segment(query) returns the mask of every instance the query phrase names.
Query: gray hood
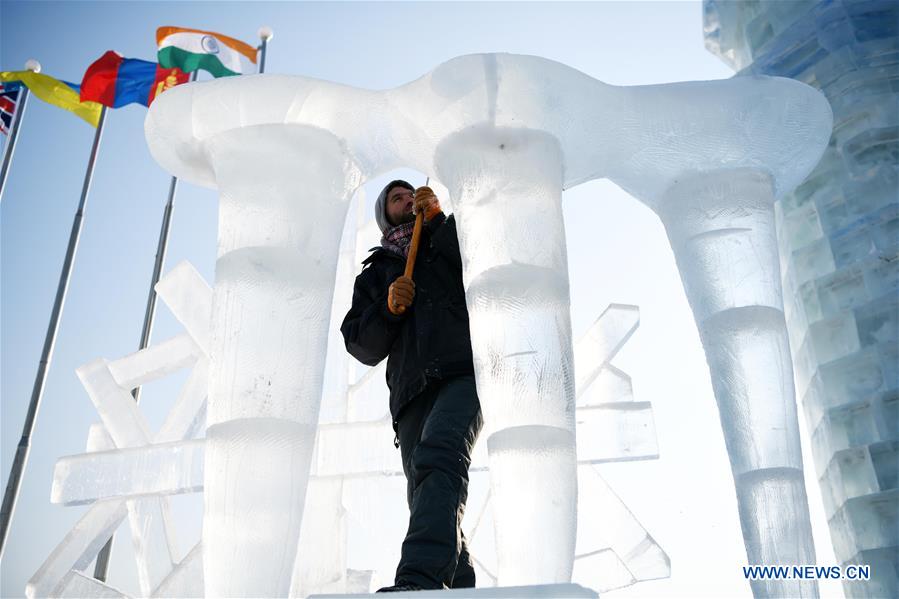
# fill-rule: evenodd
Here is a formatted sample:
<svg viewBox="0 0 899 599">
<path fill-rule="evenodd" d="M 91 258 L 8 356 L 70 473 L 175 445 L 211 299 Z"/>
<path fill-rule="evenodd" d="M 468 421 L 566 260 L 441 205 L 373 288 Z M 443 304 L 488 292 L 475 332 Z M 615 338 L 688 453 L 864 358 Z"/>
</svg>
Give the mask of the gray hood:
<svg viewBox="0 0 899 599">
<path fill-rule="evenodd" d="M 376 221 L 382 234 L 386 234 L 387 230 L 393 227 L 388 220 L 386 212 L 386 201 L 389 190 L 397 186 L 401 186 L 414 191 L 412 185 L 403 180 L 394 180 L 387 184 L 382 190 L 378 197 L 374 208 Z"/>
</svg>

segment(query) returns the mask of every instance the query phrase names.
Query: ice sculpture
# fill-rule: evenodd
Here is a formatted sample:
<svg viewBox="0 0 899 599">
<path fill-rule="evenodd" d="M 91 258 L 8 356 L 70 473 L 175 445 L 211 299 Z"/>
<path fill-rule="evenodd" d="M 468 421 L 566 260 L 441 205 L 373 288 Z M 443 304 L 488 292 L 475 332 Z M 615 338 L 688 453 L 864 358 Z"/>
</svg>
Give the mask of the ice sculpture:
<svg viewBox="0 0 899 599">
<path fill-rule="evenodd" d="M 71 461 L 62 460 L 58 465 L 51 494 L 52 500 L 73 504 L 92 504 L 73 529 L 54 550 L 27 584 L 26 594 L 29 598 L 53 596 L 86 597 L 123 597 L 118 590 L 81 575 L 125 517 L 129 517 L 134 545 L 141 596 L 148 596 L 172 577 L 176 564 L 182 561 L 171 526 L 167 497 L 156 489 L 189 478 L 189 470 L 178 458 L 194 455 L 181 449 L 183 443 L 189 448 L 198 442 L 190 440 L 202 426 L 207 393 L 208 359 L 203 347 L 208 337 L 211 291 L 196 271 L 185 262 L 166 275 L 157 286 L 158 294 L 186 329 L 186 333 L 115 361 L 96 360 L 79 368 L 78 375 L 101 417 L 102 423 L 92 427 L 88 439 L 87 453 Z M 173 408 L 156 434 L 151 436 L 146 420 L 129 392 L 132 388 L 185 367 L 193 367 Z"/>
<path fill-rule="evenodd" d="M 612 359 L 637 328 L 640 314 L 635 306 L 615 305 L 608 307 L 575 345 L 578 407 L 576 415 L 579 437 L 579 523 L 573 581 L 601 591 L 669 575 L 668 557 L 599 477 L 594 465 L 613 461 L 653 459 L 658 453 L 649 402 L 634 402 L 629 376 L 611 366 Z M 370 515 L 374 498 L 388 502 L 381 515 L 396 508 L 398 495 L 390 496 L 390 480 L 403 481 L 396 451 L 387 441 L 392 433 L 388 419 L 350 420 L 338 407 L 363 391 L 374 407 L 386 413 L 386 388 L 370 375 L 384 372 L 374 367 L 349 387 L 350 377 L 333 376 L 344 396 L 333 401 L 330 422 L 324 413 L 320 419 L 309 489 L 290 595 L 295 598 L 322 592 L 368 592 L 374 572 L 348 568 L 348 556 L 355 551 L 354 563 L 371 568 L 381 563 L 358 553 L 361 536 L 375 540 L 370 544 L 378 556 L 388 556 L 381 576 L 392 578 L 396 558 L 385 545 L 390 523 Z M 101 423 L 89 429 L 88 453 L 59 459 L 51 495 L 53 502 L 71 505 L 109 503 L 203 490 L 204 440 L 191 438 L 204 432 L 205 371 L 198 362 L 183 389 L 181 398 L 175 405 L 155 444 L 117 449 Z M 191 266 L 184 262 L 165 275 L 156 289 L 189 332 L 107 365 L 121 387 L 162 377 L 188 364 L 193 341 L 208 339 L 212 291 Z M 198 543 L 175 567 L 165 554 L 136 554 L 139 569 L 167 568 L 171 571 L 148 596 L 203 597 L 202 545 Z M 32 578 L 32 589 L 58 596 L 125 597 L 119 590 L 84 577 L 56 556 Z M 496 554 L 492 540 L 493 512 L 489 496 L 478 505 L 471 505 L 465 525 L 468 538 L 477 549 L 476 561 L 482 586 L 496 585 Z M 89 562 L 123 515 L 115 514 L 107 528 L 77 526 L 53 554 L 72 556 L 72 547 L 86 548 L 73 566 Z M 487 476 L 485 450 L 480 445 L 471 473 L 480 480 Z M 331 321 L 341 318 L 349 299 L 334 296 Z M 347 354 L 338 353 L 329 364 L 333 374 L 348 366 Z M 171 441 L 174 422 L 190 423 L 182 441 Z M 340 271 L 357 264 L 352 252 L 342 247 Z M 570 592 L 571 587 L 545 587 L 542 592 Z M 130 420 L 141 422 L 132 410 L 124 410 Z"/>
<path fill-rule="evenodd" d="M 282 595 L 287 593 L 311 455 L 337 246 L 349 195 L 363 180 L 401 165 L 432 173 L 448 185 L 457 214 L 477 378 L 484 409 L 496 525 L 499 584 L 567 581 L 572 574 L 576 525 L 575 384 L 568 307 L 568 281 L 560 202 L 562 188 L 606 176 L 654 209 L 666 225 L 707 353 L 732 464 L 750 563 L 809 563 L 813 558 L 773 234 L 773 201 L 802 181 L 819 159 L 829 136 L 832 116 L 826 100 L 812 88 L 794 81 L 767 77 L 622 88 L 610 86 L 566 66 L 536 57 L 487 54 L 454 58 L 412 83 L 378 93 L 302 77 L 244 76 L 182 86 L 163 96 L 148 112 L 145 135 L 158 163 L 181 178 L 220 190 L 219 257 L 214 291 L 204 533 L 206 592 L 217 595 Z M 542 517 L 522 520 L 517 507 L 526 495 Z M 257 562 L 264 545 L 266 559 L 256 568 L 237 568 L 237 563 Z M 777 583 L 764 593 L 790 593 L 797 589 Z M 265 468 L 251 468 L 252 457 L 265 455 Z"/>
<path fill-rule="evenodd" d="M 743 76 L 754 73 L 791 77 L 817 88 L 832 102 L 835 123 L 833 136 L 819 164 L 804 183 L 776 204 L 786 317 L 791 343 L 798 398 L 802 403 L 835 556 L 841 565 L 870 564 L 870 580 L 843 580 L 843 589 L 848 597 L 899 597 L 899 466 L 899 256 L 896 133 L 898 88 L 883 83 L 896 80 L 899 4 L 888 0 L 869 2 L 721 2 L 706 0 L 703 5 L 705 46 Z"/>
</svg>

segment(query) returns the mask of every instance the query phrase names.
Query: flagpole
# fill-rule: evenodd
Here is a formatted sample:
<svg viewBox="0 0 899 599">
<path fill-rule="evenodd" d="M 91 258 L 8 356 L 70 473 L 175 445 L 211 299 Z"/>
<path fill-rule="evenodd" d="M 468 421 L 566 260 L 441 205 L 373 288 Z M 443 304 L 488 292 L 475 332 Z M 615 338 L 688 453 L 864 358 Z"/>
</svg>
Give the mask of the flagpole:
<svg viewBox="0 0 899 599">
<path fill-rule="evenodd" d="M 8 136 L 4 151 L 2 166 L 0 169 L 0 200 L 1 202 L 9 168 L 15 147 L 17 139 L 20 122 L 24 113 L 29 93 L 28 87 L 23 84 L 19 87 L 22 91 L 20 100 L 16 102 L 15 112 Z M 31 59 L 26 62 L 25 69 L 36 73 L 41 71 L 41 66 L 38 61 Z"/>
<path fill-rule="evenodd" d="M 173 205 L 178 181 L 177 177 L 173 176 L 170 182 L 170 186 L 159 235 L 155 260 L 147 301 L 140 342 L 139 351 L 148 347 L 155 317 L 157 295 L 154 289 L 160 278 L 165 259 L 173 209 Z M 109 538 L 97 556 L 94 572 L 94 578 L 100 581 L 106 581 L 114 534 Z M 131 392 L 136 403 L 140 401 L 142 387 L 138 386 Z M 197 78 L 198 71 L 192 71 L 189 82 L 194 82 Z"/>
<path fill-rule="evenodd" d="M 259 53 L 259 58 L 258 73 L 260 74 L 264 73 L 267 44 L 273 37 L 273 30 L 267 26 L 261 26 L 257 33 L 261 40 L 261 44 L 257 49 Z"/>
<path fill-rule="evenodd" d="M 10 524 L 17 500 L 22 478 L 30 449 L 30 442 L 54 348 L 59 325 L 83 222 L 83 217 L 102 134 L 106 113 L 106 107 L 102 106 L 101 111 L 85 176 L 79 204 L 74 219 L 65 258 L 37 373 L 20 441 L 16 451 L 0 512 L 0 558 L 5 548 Z"/>
</svg>

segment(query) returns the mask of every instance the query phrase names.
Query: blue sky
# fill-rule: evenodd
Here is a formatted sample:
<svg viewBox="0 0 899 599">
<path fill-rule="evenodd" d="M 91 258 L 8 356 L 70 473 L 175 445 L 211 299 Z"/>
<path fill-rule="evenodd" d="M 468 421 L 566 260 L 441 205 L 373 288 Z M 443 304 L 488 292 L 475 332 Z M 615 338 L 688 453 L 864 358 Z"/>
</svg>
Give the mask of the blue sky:
<svg viewBox="0 0 899 599">
<path fill-rule="evenodd" d="M 90 63 L 112 48 L 127 57 L 154 60 L 156 27 L 170 25 L 213 30 L 256 44 L 258 26 L 270 25 L 275 31 L 265 66 L 268 73 L 303 75 L 370 89 L 387 89 L 415 79 L 453 56 L 481 52 L 505 52 L 537 55 L 556 60 L 617 86 L 728 78 L 733 72 L 703 48 L 700 2 L 495 3 L 105 2 L 0 2 L 0 70 L 20 70 L 28 58 L 37 58 L 48 75 L 77 82 Z M 664 231 L 655 214 L 607 181 L 593 181 L 564 192 L 564 205 L 570 264 L 573 333 L 576 339 L 611 302 L 639 304 L 642 325 L 615 363 L 633 377 L 637 400 L 653 402 L 662 458 L 651 463 L 609 465 L 602 473 L 672 558 L 672 579 L 641 584 L 612 596 L 751 596 L 739 569 L 745 562 L 731 478 L 705 360 Z M 134 105 L 109 112 L 86 213 L 84 227 L 20 500 L 2 565 L 2 597 L 22 596 L 25 583 L 84 510 L 50 505 L 49 492 L 54 462 L 61 456 L 83 452 L 88 426 L 98 418 L 73 371 L 95 357 L 118 358 L 137 349 L 162 212 L 171 178 L 150 157 L 143 135 L 144 106 Z M 30 395 L 94 131 L 74 116 L 32 98 L 28 106 L 0 211 L 0 362 L 2 482 L 6 482 Z M 177 198 L 166 268 L 188 259 L 210 283 L 214 278 L 217 205 L 215 192 L 181 183 Z M 153 426 L 160 425 L 178 383 L 177 379 L 147 387 L 141 405 Z M 136 590 L 126 532 L 114 552 L 111 581 L 128 590 Z M 815 483 L 809 490 L 820 565 L 834 563 Z M 200 505 L 187 498 L 176 499 L 184 545 L 190 546 L 199 532 Z M 160 341 L 181 331 L 163 306 L 152 339 Z M 386 175 L 366 187 L 372 199 Z M 400 172 L 414 179 L 424 174 Z"/>
</svg>

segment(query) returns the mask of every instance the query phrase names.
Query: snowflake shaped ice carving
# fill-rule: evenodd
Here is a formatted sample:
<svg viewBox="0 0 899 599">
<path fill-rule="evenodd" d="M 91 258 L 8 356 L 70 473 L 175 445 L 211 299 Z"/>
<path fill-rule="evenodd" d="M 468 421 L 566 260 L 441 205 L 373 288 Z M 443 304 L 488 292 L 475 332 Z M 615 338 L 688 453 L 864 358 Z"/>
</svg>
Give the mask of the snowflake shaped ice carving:
<svg viewBox="0 0 899 599">
<path fill-rule="evenodd" d="M 183 558 L 177 554 L 166 495 L 202 491 L 204 440 L 194 438 L 204 426 L 211 289 L 189 263 L 182 262 L 161 280 L 156 290 L 188 332 L 111 363 L 101 358 L 79 368 L 77 372 L 103 421 L 90 429 L 87 453 L 58 460 L 51 497 L 54 504 L 93 504 L 32 578 L 26 591 L 29 596 L 127 597 L 125 593 L 81 573 L 127 515 L 131 525 L 141 596 L 203 596 L 202 546 L 198 542 Z M 670 574 L 668 557 L 599 475 L 595 465 L 607 462 L 653 459 L 658 457 L 650 403 L 634 401 L 630 378 L 609 363 L 640 324 L 638 307 L 614 304 L 608 307 L 576 345 L 577 387 L 578 455 L 582 513 L 574 575 L 575 581 L 603 591 Z M 308 509 L 315 505 L 318 494 L 340 504 L 343 478 L 402 476 L 394 454 L 377 450 L 353 453 L 327 450 L 347 446 L 346 438 L 363 439 L 389 436 L 390 418 L 319 426 Z M 129 392 L 132 388 L 184 368 L 194 369 L 160 431 L 154 437 Z M 312 572 L 316 581 L 294 582 L 293 593 L 363 590 L 370 584 L 371 572 L 347 569 L 344 556 L 324 571 Z M 492 512 L 489 497 L 479 507 L 469 535 L 473 546 L 484 546 L 477 568 L 495 583 L 495 569 L 483 530 L 489 531 Z M 349 413 L 354 402 L 371 395 L 365 388 L 382 380 L 381 366 L 370 370 L 348 389 Z M 352 507 L 329 510 L 323 518 L 344 530 L 346 521 L 355 522 Z M 472 464 L 473 474 L 486 472 L 485 446 L 481 444 Z M 298 559 L 296 579 L 308 574 Z"/>
</svg>

